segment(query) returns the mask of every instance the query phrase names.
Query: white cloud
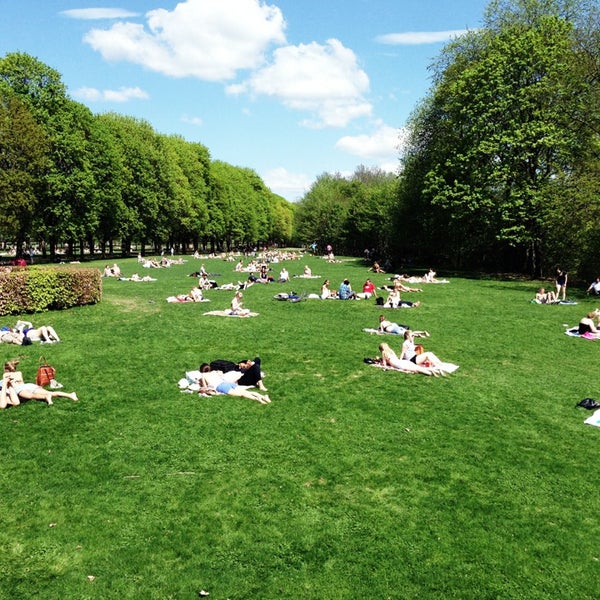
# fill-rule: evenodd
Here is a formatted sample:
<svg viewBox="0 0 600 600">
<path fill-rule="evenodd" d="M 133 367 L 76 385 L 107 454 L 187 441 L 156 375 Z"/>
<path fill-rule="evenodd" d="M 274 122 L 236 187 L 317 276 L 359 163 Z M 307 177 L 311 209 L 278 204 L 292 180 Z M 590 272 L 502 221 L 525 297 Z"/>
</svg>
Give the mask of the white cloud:
<svg viewBox="0 0 600 600">
<path fill-rule="evenodd" d="M 345 136 L 339 139 L 336 143 L 336 148 L 350 154 L 364 159 L 385 160 L 389 160 L 394 157 L 398 157 L 404 146 L 405 140 L 405 130 L 392 127 L 381 122 L 376 123 L 377 128 L 372 133 L 353 136 Z"/>
<path fill-rule="evenodd" d="M 115 19 L 119 19 L 139 16 L 139 14 L 125 9 L 111 8 L 87 8 L 83 9 L 75 9 L 65 10 L 60 13 L 70 18 L 82 20 Z"/>
<path fill-rule="evenodd" d="M 117 90 L 99 90 L 95 88 L 85 87 L 77 89 L 73 94 L 75 97 L 85 101 L 94 102 L 114 102 L 121 103 L 126 102 L 132 99 L 148 99 L 149 95 L 139 87 L 122 87 Z"/>
<path fill-rule="evenodd" d="M 463 28 L 462 30 L 454 30 L 431 32 L 415 32 L 395 33 L 380 35 L 375 38 L 377 42 L 390 45 L 418 45 L 445 42 L 469 32 Z"/>
<path fill-rule="evenodd" d="M 270 170 L 263 174 L 262 178 L 268 188 L 275 193 L 291 201 L 299 200 L 308 190 L 312 183 L 312 179 L 304 174 L 294 174 L 282 167 L 278 167 Z"/>
<path fill-rule="evenodd" d="M 304 126 L 321 127 L 325 126 L 342 127 L 355 118 L 371 115 L 372 105 L 363 97 L 369 90 L 369 77 L 359 66 L 354 52 L 335 39 L 329 39 L 325 45 L 314 43 L 283 47 L 275 50 L 273 63 L 258 70 L 245 83 L 229 86 L 226 91 L 231 94 L 249 93 L 274 97 L 291 109 L 315 113 L 317 120 L 304 120 Z"/>
<path fill-rule="evenodd" d="M 264 62 L 264 54 L 269 45 L 285 43 L 285 21 L 279 8 L 265 4 L 259 0 L 186 0 L 177 4 L 173 10 L 157 9 L 146 13 L 147 28 L 140 24 L 120 22 L 107 29 L 93 29 L 85 35 L 84 41 L 109 61 L 126 61 L 142 65 L 148 69 L 174 77 L 194 77 L 210 81 L 221 81 L 233 78 L 239 69 L 254 69 Z"/>
<path fill-rule="evenodd" d="M 203 120 L 199 117 L 191 117 L 187 115 L 183 115 L 181 119 L 182 122 L 193 125 L 199 127 L 203 125 Z"/>
</svg>

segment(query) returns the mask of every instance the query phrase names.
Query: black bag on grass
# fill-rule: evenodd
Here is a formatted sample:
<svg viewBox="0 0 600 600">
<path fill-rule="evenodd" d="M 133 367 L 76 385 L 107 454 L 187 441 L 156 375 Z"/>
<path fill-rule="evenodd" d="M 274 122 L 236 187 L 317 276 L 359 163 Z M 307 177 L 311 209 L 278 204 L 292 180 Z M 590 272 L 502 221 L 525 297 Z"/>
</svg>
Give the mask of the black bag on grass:
<svg viewBox="0 0 600 600">
<path fill-rule="evenodd" d="M 592 410 L 600 408 L 600 403 L 598 403 L 595 399 L 591 398 L 585 398 L 579 402 L 576 406 L 586 408 L 584 409 Z"/>
</svg>

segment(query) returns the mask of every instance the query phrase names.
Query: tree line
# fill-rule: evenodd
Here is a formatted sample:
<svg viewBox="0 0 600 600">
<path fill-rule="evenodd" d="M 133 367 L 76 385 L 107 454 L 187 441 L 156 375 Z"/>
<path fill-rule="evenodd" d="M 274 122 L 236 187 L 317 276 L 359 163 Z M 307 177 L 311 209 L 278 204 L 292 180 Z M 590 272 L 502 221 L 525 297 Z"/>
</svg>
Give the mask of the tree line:
<svg viewBox="0 0 600 600">
<path fill-rule="evenodd" d="M 22 53 L 10 53 L 0 59 L 0 209 L 4 218 L 0 222 L 0 239 L 15 245 L 18 253 L 33 245 L 52 258 L 64 246 L 72 257 L 99 251 L 112 254 L 116 243 L 124 254 L 129 254 L 134 243 L 141 251 L 170 247 L 222 251 L 259 244 L 288 244 L 292 238 L 294 206 L 269 190 L 254 170 L 211 160 L 209 150 L 201 143 L 190 143 L 179 136 L 159 134 L 145 121 L 113 113 L 95 115 L 85 106 L 69 98 L 59 73 L 32 56 Z"/>
<path fill-rule="evenodd" d="M 598 4 L 592 0 L 493 0 L 485 11 L 484 26 L 450 41 L 431 66 L 432 86 L 424 100 L 415 108 L 408 122 L 409 139 L 395 181 L 373 172 L 367 178 L 364 167 L 348 178 L 323 175 L 297 206 L 297 234 L 303 242 L 331 243 L 341 252 L 354 252 L 373 245 L 398 268 L 410 261 L 450 268 L 513 271 L 541 276 L 558 266 L 586 277 L 600 274 L 600 16 Z"/>
</svg>

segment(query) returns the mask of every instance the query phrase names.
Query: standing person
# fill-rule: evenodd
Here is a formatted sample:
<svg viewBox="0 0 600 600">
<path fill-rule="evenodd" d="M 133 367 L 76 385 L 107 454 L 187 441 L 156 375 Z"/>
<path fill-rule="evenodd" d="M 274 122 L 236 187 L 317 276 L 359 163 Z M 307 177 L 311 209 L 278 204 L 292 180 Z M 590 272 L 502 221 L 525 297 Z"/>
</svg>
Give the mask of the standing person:
<svg viewBox="0 0 600 600">
<path fill-rule="evenodd" d="M 555 282 L 556 284 L 556 294 L 557 298 L 561 297 L 564 302 L 566 299 L 566 292 L 568 276 L 567 272 L 559 268 L 558 268 Z"/>
</svg>

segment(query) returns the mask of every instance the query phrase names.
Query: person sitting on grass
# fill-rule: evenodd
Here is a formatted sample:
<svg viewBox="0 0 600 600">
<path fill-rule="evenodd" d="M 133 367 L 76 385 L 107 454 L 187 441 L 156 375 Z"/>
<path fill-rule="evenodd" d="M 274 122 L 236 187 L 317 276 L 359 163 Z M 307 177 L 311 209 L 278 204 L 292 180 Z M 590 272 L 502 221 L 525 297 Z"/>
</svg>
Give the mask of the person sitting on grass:
<svg viewBox="0 0 600 600">
<path fill-rule="evenodd" d="M 387 308 L 416 308 L 420 306 L 420 301 L 415 302 L 411 302 L 403 300 L 401 298 L 400 292 L 396 289 L 392 289 L 389 293 L 386 301 L 383 306 Z"/>
<path fill-rule="evenodd" d="M 377 297 L 376 288 L 371 279 L 367 279 L 363 285 L 362 292 L 357 294 L 357 297 L 363 299 L 368 299 L 372 297 Z"/>
<path fill-rule="evenodd" d="M 427 367 L 419 365 L 411 361 L 399 358 L 390 346 L 386 343 L 379 344 L 379 349 L 381 353 L 381 363 L 383 366 L 387 366 L 404 371 L 414 373 L 419 373 L 431 376 L 439 376 L 442 374 L 440 370 L 435 368 Z"/>
<path fill-rule="evenodd" d="M 542 287 L 537 291 L 535 298 L 535 302 L 539 304 L 554 304 L 559 301 L 557 296 L 555 292 L 551 290 L 547 291 Z"/>
<path fill-rule="evenodd" d="M 330 286 L 330 281 L 331 280 L 327 279 L 323 282 L 321 289 L 321 293 L 320 295 L 321 299 L 328 299 L 335 298 L 336 296 L 336 292 L 331 290 L 329 286 Z"/>
<path fill-rule="evenodd" d="M 340 285 L 338 291 L 338 298 L 341 300 L 356 299 L 356 295 L 352 288 L 349 280 L 345 278 Z"/>
<path fill-rule="evenodd" d="M 595 296 L 600 296 L 600 277 L 597 277 L 590 285 L 587 290 L 587 293 L 592 295 Z"/>
<path fill-rule="evenodd" d="M 269 395 L 259 393 L 251 390 L 246 386 L 225 380 L 223 371 L 217 370 L 210 370 L 210 365 L 203 365 L 204 371 L 201 370 L 201 375 L 198 382 L 200 386 L 199 393 L 205 393 L 212 394 L 217 393 L 246 398 L 257 401 L 261 404 L 267 404 L 271 402 Z"/>
<path fill-rule="evenodd" d="M 430 367 L 438 369 L 442 369 L 442 362 L 434 353 L 424 351 L 423 347 L 419 345 L 419 348 L 415 345 L 413 332 L 410 329 L 404 332 L 404 341 L 402 347 L 402 351 L 401 358 L 412 362 L 418 365 Z"/>
<path fill-rule="evenodd" d="M 5 363 L 2 384 L 2 388 L 0 391 L 0 408 L 6 408 L 8 404 L 15 405 L 19 405 L 22 400 L 43 400 L 49 405 L 53 405 L 53 398 L 60 397 L 68 398 L 74 401 L 79 401 L 76 392 L 69 393 L 58 391 L 49 391 L 34 383 L 25 383 L 21 371 L 17 371 L 18 359 Z"/>
<path fill-rule="evenodd" d="M 234 296 L 231 302 L 231 306 L 229 312 L 230 315 L 235 316 L 249 316 L 250 310 L 243 307 L 243 294 L 241 291 L 237 291 Z"/>
<path fill-rule="evenodd" d="M 591 334 L 598 337 L 599 333 L 598 326 L 600 326 L 600 312 L 597 308 L 595 311 L 590 312 L 584 317 L 580 321 L 578 325 L 578 331 L 579 335 Z M 596 324 L 595 319 L 597 320 L 598 325 Z"/>
</svg>

